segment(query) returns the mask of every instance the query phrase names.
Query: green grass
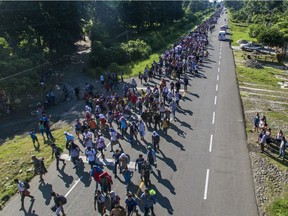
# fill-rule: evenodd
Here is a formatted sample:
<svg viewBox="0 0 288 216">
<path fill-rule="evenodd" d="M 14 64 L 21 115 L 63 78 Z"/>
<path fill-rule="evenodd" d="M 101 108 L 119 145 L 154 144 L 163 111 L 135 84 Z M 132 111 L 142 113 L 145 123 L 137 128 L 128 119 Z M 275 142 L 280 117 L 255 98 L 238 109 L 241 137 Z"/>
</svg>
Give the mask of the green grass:
<svg viewBox="0 0 288 216">
<path fill-rule="evenodd" d="M 244 39 L 248 41 L 253 41 L 253 39 L 249 36 L 248 32 L 248 28 L 249 24 L 245 23 L 240 23 L 234 22 L 230 13 L 227 15 L 229 16 L 228 23 L 229 28 L 232 33 L 232 46 L 239 46 L 239 44 L 235 43 L 240 39 Z"/>
<path fill-rule="evenodd" d="M 286 194 L 282 196 L 273 201 L 267 208 L 268 211 L 271 216 L 288 216 L 288 194 Z"/>
<path fill-rule="evenodd" d="M 30 180 L 33 176 L 33 166 L 31 156 L 34 155 L 37 157 L 44 157 L 47 168 L 52 161 L 51 156 L 51 148 L 48 143 L 44 144 L 44 140 L 40 134 L 38 134 L 38 139 L 40 143 L 40 152 L 35 151 L 30 137 L 29 135 L 21 137 L 17 136 L 1 145 L 0 158 L 0 209 L 2 209 L 4 204 L 8 201 L 10 197 L 14 195 L 17 191 L 17 188 L 13 181 L 16 177 L 21 180 Z M 68 127 L 64 127 L 54 131 L 52 131 L 53 135 L 56 139 L 55 144 L 63 149 L 65 144 L 63 133 L 66 130 L 68 130 Z M 32 172 L 26 172 L 31 168 L 32 168 Z"/>
<path fill-rule="evenodd" d="M 274 74 L 279 73 L 281 73 L 281 70 L 270 67 L 264 67 L 264 69 L 257 69 L 246 67 L 244 64 L 240 63 L 241 64 L 237 64 L 236 63 L 237 67 L 238 80 L 242 82 L 254 83 L 255 84 L 267 85 L 267 89 L 268 88 L 272 86 L 280 89 L 280 87 L 278 83 L 276 82 L 280 81 L 274 76 Z"/>
</svg>

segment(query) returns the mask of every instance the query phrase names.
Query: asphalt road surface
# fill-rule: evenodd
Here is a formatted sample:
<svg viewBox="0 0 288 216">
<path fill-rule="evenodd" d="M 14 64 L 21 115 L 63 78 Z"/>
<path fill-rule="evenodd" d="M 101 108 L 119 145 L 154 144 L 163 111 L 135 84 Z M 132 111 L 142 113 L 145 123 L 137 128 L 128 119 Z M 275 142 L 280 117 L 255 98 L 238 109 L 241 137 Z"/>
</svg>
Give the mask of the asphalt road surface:
<svg viewBox="0 0 288 216">
<path fill-rule="evenodd" d="M 153 168 L 155 174 L 151 174 L 152 187 L 155 191 L 158 202 L 154 207 L 157 216 L 173 215 L 182 216 L 257 216 L 258 212 L 255 199 L 253 181 L 245 135 L 245 131 L 239 92 L 236 80 L 232 51 L 227 41 L 219 42 L 217 36 L 219 27 L 224 24 L 224 17 L 221 16 L 213 33 L 209 35 L 209 42 L 208 49 L 210 54 L 209 58 L 201 68 L 199 77 L 191 78 L 188 91 L 184 96 L 184 101 L 181 101 L 181 108 L 177 114 L 177 121 L 172 123 L 171 129 L 168 130 L 168 136 L 162 138 L 160 144 L 161 152 L 157 157 L 157 169 Z M 86 163 L 84 171 L 72 169 L 72 163 L 67 160 L 67 165 L 57 173 L 55 163 L 50 166 L 44 183 L 39 183 L 39 178 L 35 177 L 31 183 L 31 192 L 37 199 L 31 203 L 29 198 L 25 198 L 25 210 L 20 210 L 20 196 L 16 195 L 3 210 L 0 215 L 34 215 L 45 216 L 54 215 L 50 208 L 53 204 L 50 194 L 52 188 L 58 193 L 67 196 L 68 202 L 65 206 L 66 214 L 71 216 L 86 215 L 97 215 L 93 208 L 93 197 L 95 186 L 94 180 L 89 181 L 89 169 Z M 131 156 L 132 163 L 129 168 L 133 169 L 133 163 L 140 152 L 145 152 L 145 143 L 137 144 L 131 148 L 128 143 L 123 143 L 124 150 Z M 144 188 L 137 171 L 132 179 L 133 184 L 130 189 L 136 196 L 140 196 Z M 126 188 L 123 184 L 123 176 L 118 179 L 114 179 L 113 189 L 120 195 L 122 204 L 124 204 Z M 140 203 L 138 213 L 143 216 L 143 208 Z M 146 137 L 150 142 L 152 129 Z M 111 155 L 107 150 L 106 157 L 111 160 Z M 108 164 L 106 171 L 112 168 Z"/>
</svg>

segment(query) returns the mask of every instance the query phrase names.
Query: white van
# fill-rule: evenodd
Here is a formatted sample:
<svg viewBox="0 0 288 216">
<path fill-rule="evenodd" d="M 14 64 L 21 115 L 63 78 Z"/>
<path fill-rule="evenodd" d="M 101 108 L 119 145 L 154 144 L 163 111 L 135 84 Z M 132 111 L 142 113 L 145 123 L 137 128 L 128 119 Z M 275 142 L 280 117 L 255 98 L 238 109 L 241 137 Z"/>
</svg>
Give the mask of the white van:
<svg viewBox="0 0 288 216">
<path fill-rule="evenodd" d="M 226 32 L 224 31 L 219 31 L 218 38 L 218 40 L 226 40 Z"/>
</svg>

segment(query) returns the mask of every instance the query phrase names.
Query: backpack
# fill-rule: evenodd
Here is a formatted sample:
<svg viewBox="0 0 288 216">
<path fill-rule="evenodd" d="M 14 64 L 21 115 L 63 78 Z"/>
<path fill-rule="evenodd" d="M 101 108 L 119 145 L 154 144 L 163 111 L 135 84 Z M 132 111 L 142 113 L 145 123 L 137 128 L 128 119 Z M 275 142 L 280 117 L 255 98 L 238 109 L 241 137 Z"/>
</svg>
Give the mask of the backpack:
<svg viewBox="0 0 288 216">
<path fill-rule="evenodd" d="M 57 197 L 63 206 L 64 205 L 67 203 L 67 198 L 66 197 L 62 195 L 58 195 L 58 197 Z"/>
<path fill-rule="evenodd" d="M 21 181 L 21 186 L 26 189 L 29 189 L 30 187 L 29 183 L 25 181 L 23 181 L 22 183 Z"/>
</svg>

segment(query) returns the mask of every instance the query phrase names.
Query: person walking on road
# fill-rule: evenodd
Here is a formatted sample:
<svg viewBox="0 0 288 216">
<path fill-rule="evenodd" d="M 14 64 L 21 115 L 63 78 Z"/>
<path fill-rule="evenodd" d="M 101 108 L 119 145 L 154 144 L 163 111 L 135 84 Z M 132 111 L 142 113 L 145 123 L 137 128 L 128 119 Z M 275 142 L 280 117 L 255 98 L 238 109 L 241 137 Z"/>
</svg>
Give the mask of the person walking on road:
<svg viewBox="0 0 288 216">
<path fill-rule="evenodd" d="M 89 147 L 85 150 L 85 154 L 88 160 L 88 164 L 89 164 L 92 170 L 93 166 L 94 164 L 95 166 L 96 157 L 96 153 L 95 149 L 94 149 L 90 147 Z"/>
<path fill-rule="evenodd" d="M 55 205 L 51 208 L 53 212 L 55 209 L 56 216 L 60 216 L 60 212 L 62 212 L 62 216 L 66 216 L 65 211 L 64 213 L 64 208 L 63 206 L 67 203 L 67 199 L 62 195 L 60 195 L 56 193 L 53 190 L 51 193 L 52 198 L 53 197 Z"/>
<path fill-rule="evenodd" d="M 41 181 L 45 180 L 43 178 L 43 174 L 45 175 L 47 172 L 47 170 L 44 163 L 44 158 L 39 159 L 37 158 L 33 155 L 32 158 L 33 163 L 34 167 L 34 175 L 38 175 L 39 173 L 40 177 L 40 181 Z"/>
<path fill-rule="evenodd" d="M 64 134 L 66 142 L 66 148 L 68 151 L 69 147 L 69 143 L 72 141 L 74 141 L 74 136 L 66 131 L 65 130 Z"/>
<path fill-rule="evenodd" d="M 152 136 L 152 142 L 154 149 L 155 153 L 156 152 L 160 150 L 159 144 L 160 142 L 160 138 L 159 134 L 155 131 L 153 131 Z"/>
<path fill-rule="evenodd" d="M 147 161 L 151 164 L 149 165 L 155 166 L 155 168 L 157 167 L 156 160 L 156 152 L 152 149 L 150 145 L 148 146 L 147 155 Z"/>
<path fill-rule="evenodd" d="M 155 196 L 150 194 L 148 189 L 146 188 L 142 194 L 140 198 L 144 206 L 144 216 L 148 216 L 149 212 L 150 209 L 151 211 L 152 216 L 155 216 L 154 209 L 154 203 L 155 205 L 157 201 L 155 197 Z"/>
<path fill-rule="evenodd" d="M 141 177 L 142 171 L 142 166 L 145 160 L 143 157 L 143 154 L 139 154 L 139 156 L 136 160 L 135 165 L 135 171 L 136 171 L 138 167 L 138 172 L 140 175 L 141 181 L 142 179 L 142 175 Z"/>
<path fill-rule="evenodd" d="M 17 179 L 14 180 L 14 181 L 17 185 L 19 193 L 20 193 L 21 199 L 21 207 L 24 208 L 24 200 L 26 196 L 30 197 L 32 202 L 35 199 L 34 196 L 30 195 L 30 192 L 28 190 L 30 187 L 31 186 L 27 183 L 23 181 L 22 182 Z"/>
<path fill-rule="evenodd" d="M 123 174 L 126 186 L 127 193 L 128 191 L 129 193 L 129 187 L 131 182 L 131 178 L 133 177 L 134 172 L 129 170 L 128 167 L 125 167 L 124 171 L 121 173 Z"/>
<path fill-rule="evenodd" d="M 59 170 L 59 161 L 62 161 L 63 162 L 63 166 L 67 165 L 66 164 L 64 159 L 61 159 L 61 155 L 60 148 L 56 146 L 57 145 L 53 143 L 51 146 L 52 148 L 52 158 L 53 160 L 53 155 L 55 155 L 56 161 L 56 169 Z"/>
<path fill-rule="evenodd" d="M 91 181 L 93 176 L 93 180 L 94 179 L 96 183 L 95 188 L 95 194 L 97 193 L 98 187 L 101 181 L 100 179 L 100 175 L 104 172 L 103 171 L 99 166 L 95 165 L 94 165 L 91 170 L 90 172 L 90 176 L 89 180 Z"/>
<path fill-rule="evenodd" d="M 127 196 L 127 199 L 125 201 L 127 214 L 128 216 L 132 216 L 133 214 L 136 210 L 137 204 L 136 200 L 131 196 L 133 195 L 129 193 Z"/>
<path fill-rule="evenodd" d="M 141 119 L 138 124 L 138 128 L 141 139 L 142 140 L 144 140 L 145 132 L 145 125 L 143 121 L 141 120 L 143 119 Z"/>
<path fill-rule="evenodd" d="M 141 167 L 141 180 L 144 181 L 145 186 L 148 187 L 150 184 L 151 186 L 150 176 L 151 170 L 152 170 L 150 165 L 148 161 L 144 160 L 144 161 Z"/>
<path fill-rule="evenodd" d="M 114 167 L 114 176 L 116 179 L 117 175 L 117 166 L 120 166 L 120 159 L 119 159 L 121 155 L 121 153 L 119 149 L 116 149 L 115 153 L 113 155 L 114 160 L 115 158 Z M 120 171 L 121 173 L 121 170 Z"/>
<path fill-rule="evenodd" d="M 81 151 L 83 153 L 79 147 L 78 145 L 73 142 L 70 142 L 69 149 L 69 155 L 70 153 L 71 160 L 74 166 L 73 167 L 74 170 L 77 166 L 79 162 L 83 162 L 82 159 L 83 158 L 79 158 L 80 154 Z"/>
</svg>

